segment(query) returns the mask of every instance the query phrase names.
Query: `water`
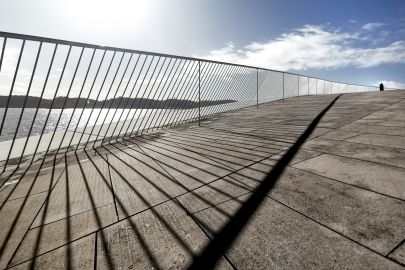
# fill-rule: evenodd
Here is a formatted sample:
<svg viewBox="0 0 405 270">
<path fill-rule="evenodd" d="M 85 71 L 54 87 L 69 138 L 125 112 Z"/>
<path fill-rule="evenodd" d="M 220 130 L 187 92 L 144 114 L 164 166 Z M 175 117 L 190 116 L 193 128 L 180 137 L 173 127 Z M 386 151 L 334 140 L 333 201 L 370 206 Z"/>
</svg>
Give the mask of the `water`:
<svg viewBox="0 0 405 270">
<path fill-rule="evenodd" d="M 16 139 L 17 138 L 28 137 L 32 125 L 31 136 L 39 135 L 43 132 L 44 134 L 53 132 L 59 130 L 64 130 L 68 129 L 74 131 L 77 127 L 78 129 L 95 125 L 99 125 L 103 123 L 108 125 L 110 123 L 142 117 L 153 113 L 151 117 L 156 116 L 160 114 L 161 109 L 140 109 L 136 110 L 132 109 L 104 109 L 91 109 L 64 109 L 62 113 L 62 109 L 38 109 L 37 115 L 35 115 L 36 109 L 34 108 L 26 108 L 22 116 L 20 125 L 19 125 Z M 7 114 L 0 139 L 0 141 L 10 140 L 13 139 L 15 134 L 22 109 L 18 108 L 9 108 Z M 2 119 L 4 114 L 5 109 L 0 107 L 0 119 Z M 167 110 L 173 112 L 179 110 Z M 35 116 L 35 121 L 33 121 L 34 117 Z"/>
</svg>

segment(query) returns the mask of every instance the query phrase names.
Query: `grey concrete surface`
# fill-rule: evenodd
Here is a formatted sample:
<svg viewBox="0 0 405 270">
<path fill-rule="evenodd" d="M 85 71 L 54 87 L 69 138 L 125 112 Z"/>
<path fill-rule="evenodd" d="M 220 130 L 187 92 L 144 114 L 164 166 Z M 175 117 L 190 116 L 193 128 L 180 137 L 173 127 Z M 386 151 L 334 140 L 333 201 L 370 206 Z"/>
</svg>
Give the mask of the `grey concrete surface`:
<svg viewBox="0 0 405 270">
<path fill-rule="evenodd" d="M 69 154 L 55 161 L 49 159 L 42 165 L 36 161 L 28 169 L 23 166 L 14 172 L 7 171 L 0 176 L 0 269 L 185 269 L 239 209 L 255 192 L 266 176 L 284 156 L 313 120 L 337 95 L 297 97 L 222 114 L 200 123 L 191 123 L 124 140 L 114 144 Z M 253 212 L 247 226 L 234 236 L 234 243 L 221 256 L 216 268 L 225 269 L 405 269 L 405 125 L 405 91 L 343 94 L 327 112 L 289 164 L 284 164 L 284 171 L 271 191 L 267 193 L 258 210 Z"/>
</svg>

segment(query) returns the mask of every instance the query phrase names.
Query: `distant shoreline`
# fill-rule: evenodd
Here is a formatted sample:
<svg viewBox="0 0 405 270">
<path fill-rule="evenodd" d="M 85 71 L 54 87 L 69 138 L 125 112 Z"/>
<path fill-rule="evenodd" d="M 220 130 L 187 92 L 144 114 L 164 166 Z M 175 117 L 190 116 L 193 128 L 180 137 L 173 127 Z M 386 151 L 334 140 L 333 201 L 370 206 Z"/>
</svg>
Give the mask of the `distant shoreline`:
<svg viewBox="0 0 405 270">
<path fill-rule="evenodd" d="M 8 96 L 0 96 L 0 108 L 5 108 L 8 102 L 9 104 L 8 108 L 23 108 L 24 103 L 25 101 L 25 108 L 43 108 L 47 109 L 78 108 L 84 109 L 93 108 L 102 108 L 106 109 L 110 108 L 117 109 L 135 109 L 189 109 L 198 108 L 200 102 L 189 100 L 170 99 L 164 100 L 158 100 L 143 98 L 123 98 L 121 97 L 99 101 L 96 101 L 92 99 L 76 98 L 56 97 L 54 101 L 51 99 L 44 99 L 40 100 L 40 97 L 30 96 L 12 95 L 8 101 Z M 238 102 L 235 100 L 217 100 L 213 101 L 207 100 L 201 100 L 201 107 L 211 106 Z"/>
</svg>

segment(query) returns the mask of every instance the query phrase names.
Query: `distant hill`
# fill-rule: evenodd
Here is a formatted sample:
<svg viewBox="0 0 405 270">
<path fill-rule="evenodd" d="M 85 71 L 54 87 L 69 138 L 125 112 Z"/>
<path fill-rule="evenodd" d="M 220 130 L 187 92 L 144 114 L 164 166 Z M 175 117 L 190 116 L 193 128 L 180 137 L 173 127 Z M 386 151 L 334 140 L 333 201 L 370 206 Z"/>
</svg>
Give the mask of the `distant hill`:
<svg viewBox="0 0 405 270">
<path fill-rule="evenodd" d="M 76 98 L 56 97 L 52 109 L 71 108 L 93 108 L 94 104 L 96 108 L 102 108 L 100 107 L 109 108 L 111 104 L 111 108 L 125 108 L 155 109 L 169 108 L 183 109 L 198 108 L 198 102 L 189 100 L 170 99 L 164 100 L 158 100 L 142 98 L 123 98 L 120 103 L 121 97 L 104 101 L 89 100 L 87 103 L 85 98 Z M 37 108 L 39 101 L 40 103 L 39 108 L 51 108 L 52 103 L 52 99 L 42 99 L 41 102 L 39 97 L 29 96 L 28 95 L 25 108 Z M 25 96 L 14 95 L 10 97 L 9 106 L 11 108 L 22 108 L 25 100 Z M 235 100 L 201 100 L 201 107 L 211 106 L 236 102 Z M 0 108 L 5 108 L 7 103 L 7 96 L 0 96 Z"/>
</svg>

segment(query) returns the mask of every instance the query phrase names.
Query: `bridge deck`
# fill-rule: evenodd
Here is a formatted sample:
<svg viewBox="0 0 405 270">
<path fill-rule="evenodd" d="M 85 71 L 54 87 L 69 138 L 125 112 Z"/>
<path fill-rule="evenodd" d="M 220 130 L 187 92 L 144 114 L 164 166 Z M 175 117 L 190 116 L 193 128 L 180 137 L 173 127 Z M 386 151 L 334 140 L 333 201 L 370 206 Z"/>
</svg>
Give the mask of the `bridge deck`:
<svg viewBox="0 0 405 270">
<path fill-rule="evenodd" d="M 10 267 L 17 269 L 33 266 L 43 269 L 70 268 L 85 269 L 130 268 L 135 269 L 185 267 L 194 259 L 255 191 L 266 175 L 295 142 L 313 120 L 337 95 L 290 98 L 284 102 L 279 101 L 224 114 L 204 123 L 199 127 L 194 123 L 131 139 L 114 145 L 75 154 L 45 164 L 40 171 L 36 165 L 23 175 L 18 172 L 9 178 L 6 172 L 1 176 L 5 182 L 0 192 L 0 239 L 1 249 L 0 268 Z M 288 165 L 274 187 L 265 197 L 245 228 L 236 234 L 232 246 L 220 259 L 218 268 L 232 269 L 281 268 L 289 269 L 334 268 L 369 269 L 404 269 L 405 257 L 405 90 L 342 95 L 323 117 L 312 133 Z"/>
</svg>

